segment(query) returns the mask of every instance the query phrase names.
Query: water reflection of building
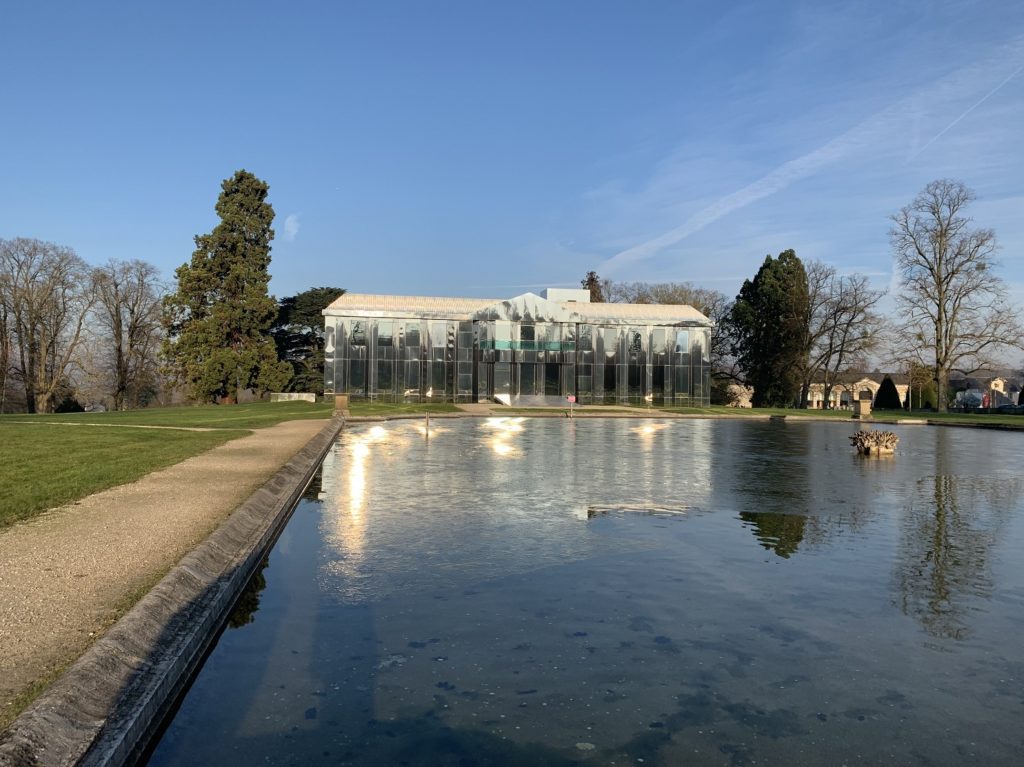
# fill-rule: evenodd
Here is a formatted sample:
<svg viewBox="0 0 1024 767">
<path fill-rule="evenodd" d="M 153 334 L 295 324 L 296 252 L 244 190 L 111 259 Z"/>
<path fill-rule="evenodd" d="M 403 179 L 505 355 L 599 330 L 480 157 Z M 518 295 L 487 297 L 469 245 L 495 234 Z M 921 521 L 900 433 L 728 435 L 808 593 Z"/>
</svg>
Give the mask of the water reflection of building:
<svg viewBox="0 0 1024 767">
<path fill-rule="evenodd" d="M 589 291 L 548 289 L 543 297 L 529 293 L 506 300 L 343 294 L 324 311 L 326 337 L 325 392 L 390 401 L 528 401 L 533 398 L 552 398 L 564 403 L 565 397 L 575 395 L 581 403 L 664 403 L 704 405 L 709 404 L 709 319 L 692 307 L 682 305 L 590 304 Z"/>
</svg>

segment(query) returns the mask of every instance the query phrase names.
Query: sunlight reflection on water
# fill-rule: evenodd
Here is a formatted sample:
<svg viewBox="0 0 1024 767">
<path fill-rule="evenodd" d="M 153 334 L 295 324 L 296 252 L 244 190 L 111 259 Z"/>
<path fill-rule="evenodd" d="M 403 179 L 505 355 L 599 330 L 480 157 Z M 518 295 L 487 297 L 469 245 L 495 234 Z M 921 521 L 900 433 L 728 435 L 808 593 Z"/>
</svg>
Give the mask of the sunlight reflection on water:
<svg viewBox="0 0 1024 767">
<path fill-rule="evenodd" d="M 849 424 L 507 418 L 430 424 L 408 420 L 347 430 L 324 462 L 319 502 L 300 505 L 270 558 L 257 613 L 223 636 L 153 757 L 153 763 L 407 764 L 723 764 L 892 763 L 1016 765 L 1023 746 L 1018 733 L 1024 678 L 1024 562 L 1024 526 L 1015 434 L 902 429 L 901 447 L 891 462 L 861 460 L 848 445 Z"/>
</svg>

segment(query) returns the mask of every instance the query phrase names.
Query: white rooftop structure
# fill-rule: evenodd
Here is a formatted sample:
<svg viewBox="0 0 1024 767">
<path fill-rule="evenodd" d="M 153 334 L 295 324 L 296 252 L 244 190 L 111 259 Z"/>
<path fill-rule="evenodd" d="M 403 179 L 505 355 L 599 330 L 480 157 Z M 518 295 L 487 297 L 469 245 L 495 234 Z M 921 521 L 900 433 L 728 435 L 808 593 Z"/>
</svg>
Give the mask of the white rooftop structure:
<svg viewBox="0 0 1024 767">
<path fill-rule="evenodd" d="M 483 319 L 528 320 L 546 322 L 581 322 L 603 324 L 711 325 L 711 320 L 690 305 L 603 303 L 590 303 L 587 290 L 546 289 L 546 297 L 528 293 L 508 299 L 409 296 L 345 293 L 329 305 L 322 313 L 327 316 L 380 317 L 466 320 Z M 577 294 L 585 294 L 585 301 L 570 296 Z"/>
</svg>

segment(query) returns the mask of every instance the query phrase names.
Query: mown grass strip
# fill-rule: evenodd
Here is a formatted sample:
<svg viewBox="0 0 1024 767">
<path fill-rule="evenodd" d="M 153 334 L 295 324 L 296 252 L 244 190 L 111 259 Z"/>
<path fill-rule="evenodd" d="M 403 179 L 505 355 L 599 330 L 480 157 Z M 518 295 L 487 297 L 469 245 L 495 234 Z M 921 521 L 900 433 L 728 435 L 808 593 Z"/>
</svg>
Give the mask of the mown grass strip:
<svg viewBox="0 0 1024 767">
<path fill-rule="evenodd" d="M 39 415 L 11 414 L 0 416 L 0 428 L 19 420 L 34 423 L 75 423 L 164 426 L 187 428 L 197 427 L 243 429 L 261 428 L 290 420 L 324 418 L 330 418 L 333 412 L 333 403 L 282 402 L 278 403 L 253 403 L 238 405 L 213 405 L 158 408 L 118 412 L 92 413 L 72 413 Z"/>
<path fill-rule="evenodd" d="M 6 418 L 0 425 L 0 503 L 0 528 L 32 517 L 43 511 L 81 498 L 98 491 L 137 480 L 149 472 L 169 466 L 249 432 L 238 429 L 225 429 L 207 432 L 114 428 L 98 426 L 66 426 L 47 422 L 15 423 Z"/>
<path fill-rule="evenodd" d="M 350 402 L 349 413 L 354 416 L 383 416 L 390 415 L 444 413 L 460 412 L 458 407 L 451 403 L 401 403 L 375 402 L 360 400 Z"/>
</svg>

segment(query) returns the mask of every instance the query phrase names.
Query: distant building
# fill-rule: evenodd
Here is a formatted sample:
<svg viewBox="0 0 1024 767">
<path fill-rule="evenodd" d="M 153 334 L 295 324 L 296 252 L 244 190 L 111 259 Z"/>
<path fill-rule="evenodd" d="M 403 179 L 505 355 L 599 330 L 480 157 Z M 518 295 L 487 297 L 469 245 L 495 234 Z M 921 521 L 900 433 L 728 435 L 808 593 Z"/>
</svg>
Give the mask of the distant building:
<svg viewBox="0 0 1024 767">
<path fill-rule="evenodd" d="M 325 392 L 382 401 L 496 401 L 508 404 L 564 404 L 570 395 L 581 403 L 709 405 L 710 380 L 709 341 L 712 322 L 693 307 L 682 305 L 591 303 L 589 291 L 548 289 L 540 296 L 528 293 L 505 300 L 356 294 L 345 293 L 325 309 Z"/>
<path fill-rule="evenodd" d="M 996 407 L 1019 404 L 1021 388 L 1018 384 L 1003 376 L 982 376 L 950 379 L 950 390 L 955 392 L 953 403 L 955 407 Z"/>
<path fill-rule="evenodd" d="M 868 395 L 873 402 L 886 375 L 880 374 L 869 376 L 861 376 L 854 379 L 840 381 L 834 384 L 831 390 L 828 404 L 824 400 L 824 383 L 811 383 L 809 393 L 809 407 L 816 409 L 852 409 L 854 401 Z M 890 376 L 893 380 L 901 402 L 906 402 L 908 385 L 902 376 Z"/>
</svg>

